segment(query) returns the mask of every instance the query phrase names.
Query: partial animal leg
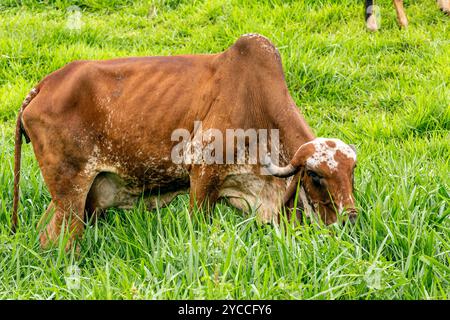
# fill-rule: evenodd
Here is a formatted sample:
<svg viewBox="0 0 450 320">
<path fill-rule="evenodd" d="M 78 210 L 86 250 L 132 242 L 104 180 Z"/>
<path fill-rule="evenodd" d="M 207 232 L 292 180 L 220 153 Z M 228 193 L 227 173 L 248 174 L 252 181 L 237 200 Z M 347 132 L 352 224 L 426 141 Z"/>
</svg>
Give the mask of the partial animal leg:
<svg viewBox="0 0 450 320">
<path fill-rule="evenodd" d="M 380 28 L 379 27 L 374 10 L 374 1 L 372 0 L 366 0 L 365 3 L 365 14 L 366 26 L 369 31 L 376 31 Z"/>
<path fill-rule="evenodd" d="M 77 172 L 68 165 L 63 162 L 58 167 L 50 166 L 44 166 L 42 171 L 44 178 L 52 196 L 52 201 L 43 218 L 39 223 L 39 227 L 42 228 L 40 235 L 40 240 L 42 248 L 47 248 L 57 243 L 59 237 L 62 232 L 68 232 L 69 239 L 65 249 L 70 249 L 74 241 L 82 236 L 84 228 L 85 205 L 87 194 L 94 177 L 88 177 L 82 172 Z M 64 174 L 61 174 L 61 170 L 64 170 Z M 48 220 L 48 225 L 44 225 Z"/>
<path fill-rule="evenodd" d="M 404 12 L 403 0 L 393 0 L 393 1 L 397 15 L 397 20 L 400 27 L 403 28 L 408 26 L 408 20 L 405 11 Z"/>
<path fill-rule="evenodd" d="M 441 10 L 448 15 L 450 15 L 450 0 L 437 0 L 438 5 Z"/>
</svg>

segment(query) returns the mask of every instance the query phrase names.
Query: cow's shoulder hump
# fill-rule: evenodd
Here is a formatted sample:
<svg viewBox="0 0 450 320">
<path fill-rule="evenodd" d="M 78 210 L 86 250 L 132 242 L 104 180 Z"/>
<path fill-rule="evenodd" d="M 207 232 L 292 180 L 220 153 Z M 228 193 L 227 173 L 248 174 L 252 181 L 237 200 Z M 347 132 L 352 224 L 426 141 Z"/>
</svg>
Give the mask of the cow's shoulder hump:
<svg viewBox="0 0 450 320">
<path fill-rule="evenodd" d="M 265 59 L 270 58 L 277 59 L 275 60 L 280 61 L 280 55 L 277 48 L 275 46 L 269 39 L 259 34 L 249 33 L 251 34 L 244 34 L 237 40 L 233 46 L 235 48 L 238 50 L 240 55 L 254 57 L 260 57 Z"/>
</svg>

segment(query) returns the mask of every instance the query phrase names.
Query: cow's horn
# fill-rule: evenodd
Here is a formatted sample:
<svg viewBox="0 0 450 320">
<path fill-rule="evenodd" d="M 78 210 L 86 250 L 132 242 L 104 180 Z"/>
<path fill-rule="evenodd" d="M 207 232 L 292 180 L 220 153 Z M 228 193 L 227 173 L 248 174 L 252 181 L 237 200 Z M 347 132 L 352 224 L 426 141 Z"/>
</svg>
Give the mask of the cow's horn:
<svg viewBox="0 0 450 320">
<path fill-rule="evenodd" d="M 309 155 L 309 150 L 303 144 L 297 151 L 292 159 L 289 164 L 283 167 L 279 167 L 271 162 L 270 154 L 267 154 L 265 158 L 264 165 L 271 175 L 282 178 L 286 178 L 291 176 L 298 172 L 301 166 L 305 163 L 306 159 Z"/>
</svg>

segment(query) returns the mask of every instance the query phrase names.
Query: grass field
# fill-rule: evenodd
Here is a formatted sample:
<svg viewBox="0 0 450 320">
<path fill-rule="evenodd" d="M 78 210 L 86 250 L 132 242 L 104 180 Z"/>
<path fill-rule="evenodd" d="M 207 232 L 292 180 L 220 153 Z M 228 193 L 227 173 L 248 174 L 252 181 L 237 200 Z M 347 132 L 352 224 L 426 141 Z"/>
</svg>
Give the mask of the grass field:
<svg viewBox="0 0 450 320">
<path fill-rule="evenodd" d="M 63 299 L 209 299 L 213 298 L 260 299 L 450 299 L 450 18 L 443 15 L 432 0 L 405 1 L 411 24 L 407 30 L 398 30 L 391 0 L 378 1 L 382 11 L 382 30 L 375 34 L 365 31 L 362 0 L 316 1 L 193 1 L 59 0 L 0 0 L 0 298 Z M 209 222 L 201 213 L 189 218 L 187 196 L 180 196 L 168 208 L 147 212 L 142 205 L 132 210 L 109 210 L 107 218 L 87 227 L 79 255 L 64 252 L 64 243 L 52 250 L 43 251 L 39 246 L 36 224 L 50 200 L 30 145 L 23 147 L 19 232 L 14 237 L 8 232 L 13 192 L 13 131 L 16 114 L 27 92 L 47 74 L 76 59 L 103 59 L 116 57 L 220 52 L 227 48 L 243 33 L 256 32 L 269 37 L 280 50 L 290 92 L 317 136 L 337 137 L 358 147 L 358 158 L 355 183 L 360 216 L 354 226 L 320 228 L 312 225 L 282 229 L 274 226 L 259 227 L 252 216 L 244 216 L 220 204 Z M 67 24 L 73 11 L 66 10 L 74 3 L 81 8 L 81 29 L 73 29 Z"/>
</svg>

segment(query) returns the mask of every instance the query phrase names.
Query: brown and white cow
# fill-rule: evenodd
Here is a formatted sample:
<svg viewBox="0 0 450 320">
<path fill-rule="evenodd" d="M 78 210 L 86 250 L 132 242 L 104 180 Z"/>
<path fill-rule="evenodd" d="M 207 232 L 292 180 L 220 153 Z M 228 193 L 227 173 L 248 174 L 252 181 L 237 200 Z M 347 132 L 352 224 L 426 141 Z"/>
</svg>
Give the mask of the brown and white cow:
<svg viewBox="0 0 450 320">
<path fill-rule="evenodd" d="M 365 0 L 365 6 L 366 14 L 365 16 L 367 29 L 371 31 L 377 31 L 379 28 L 379 22 L 374 11 L 374 0 Z M 405 12 L 403 4 L 403 0 L 392 0 L 396 11 L 397 17 L 397 21 L 400 27 L 404 28 L 408 26 L 408 21 L 407 16 Z M 449 15 L 450 15 L 450 0 L 436 0 L 440 10 Z"/>
<path fill-rule="evenodd" d="M 352 221 L 357 216 L 353 194 L 353 174 L 356 158 L 354 150 L 340 140 L 316 138 L 290 96 L 285 80 L 279 53 L 269 40 L 257 34 L 249 34 L 241 37 L 226 51 L 216 54 L 128 58 L 103 61 L 81 61 L 73 62 L 49 75 L 41 81 L 25 100 L 19 113 L 16 132 L 14 202 L 12 228 L 17 224 L 18 190 L 22 136 L 30 140 L 52 200 L 41 221 L 44 227 L 40 239 L 43 247 L 55 242 L 64 222 L 71 234 L 70 241 L 82 235 L 86 214 L 97 213 L 109 207 L 132 208 L 142 196 L 150 208 L 168 203 L 180 193 L 189 193 L 191 206 L 199 204 L 210 210 L 218 200 L 224 198 L 233 206 L 246 211 L 253 207 L 259 222 L 277 222 L 283 205 L 291 209 L 298 185 L 301 199 L 298 204 L 308 213 L 315 213 L 327 224 L 336 222 L 339 214 L 346 212 Z M 171 134 L 182 127 L 195 137 L 194 122 L 201 121 L 204 130 L 211 128 L 224 132 L 228 129 L 279 129 L 280 167 L 269 161 L 259 161 L 255 164 L 201 164 L 175 163 L 171 156 L 177 141 L 172 141 Z M 261 174 L 264 168 L 272 174 Z M 288 211 L 298 213 L 297 208 Z"/>
</svg>

